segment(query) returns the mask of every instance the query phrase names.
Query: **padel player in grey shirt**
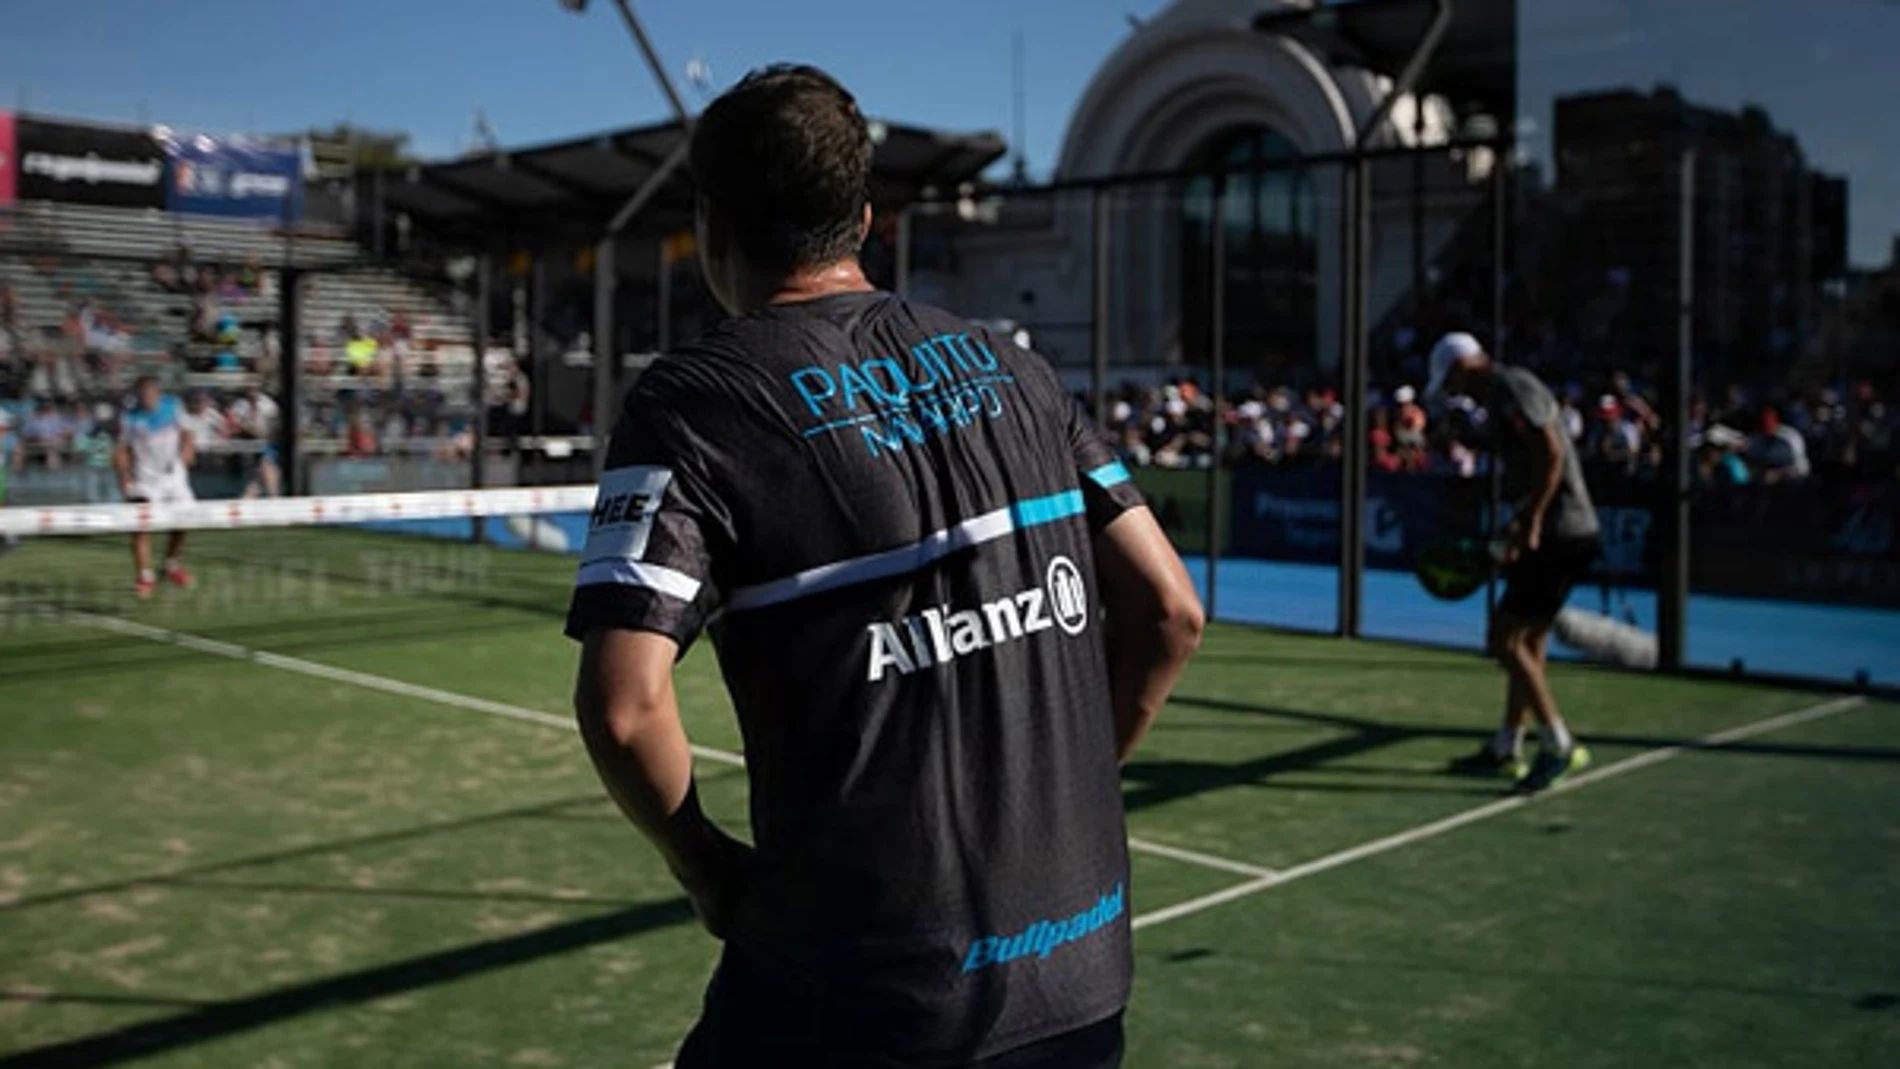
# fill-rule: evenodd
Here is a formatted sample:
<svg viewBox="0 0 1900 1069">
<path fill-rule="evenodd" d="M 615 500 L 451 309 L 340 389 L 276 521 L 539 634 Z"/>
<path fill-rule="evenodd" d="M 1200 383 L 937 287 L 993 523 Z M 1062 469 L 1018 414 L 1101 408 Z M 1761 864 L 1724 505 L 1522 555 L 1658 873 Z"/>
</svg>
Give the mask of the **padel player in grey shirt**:
<svg viewBox="0 0 1900 1069">
<path fill-rule="evenodd" d="M 1586 576 L 1600 550 L 1599 523 L 1574 447 L 1562 424 L 1559 405 L 1547 387 L 1528 370 L 1497 363 L 1469 333 L 1452 333 L 1439 340 L 1432 353 L 1428 396 L 1457 392 L 1471 397 L 1488 410 L 1506 484 L 1506 499 L 1517 503 L 1504 552 L 1505 592 L 1493 617 L 1489 645 L 1506 670 L 1508 683 L 1503 726 L 1479 752 L 1453 764 L 1459 771 L 1512 775 L 1520 791 L 1541 791 L 1589 762 L 1588 749 L 1575 742 L 1547 681 L 1546 660 L 1549 631 L 1575 585 Z M 1536 759 L 1526 768 L 1520 756 L 1528 721 L 1536 719 L 1541 743 Z"/>
<path fill-rule="evenodd" d="M 1186 573 L 1129 479 L 1042 358 L 955 316 L 872 289 L 855 256 L 868 230 L 869 136 L 855 102 L 833 79 L 811 68 L 781 66 L 753 74 L 707 109 L 692 135 L 702 254 L 710 288 L 735 317 L 653 365 L 627 396 L 610 447 L 566 629 L 585 644 L 576 701 L 585 739 L 609 791 L 660 850 L 724 949 L 699 1022 L 677 1058 L 679 1067 L 1114 1066 L 1121 1060 L 1121 1013 L 1130 990 L 1132 904 L 1118 768 L 1156 713 L 1200 636 L 1201 612 Z M 742 728 L 751 793 L 751 848 L 717 830 L 699 809 L 670 679 L 674 660 L 703 627 L 709 631 Z"/>
</svg>

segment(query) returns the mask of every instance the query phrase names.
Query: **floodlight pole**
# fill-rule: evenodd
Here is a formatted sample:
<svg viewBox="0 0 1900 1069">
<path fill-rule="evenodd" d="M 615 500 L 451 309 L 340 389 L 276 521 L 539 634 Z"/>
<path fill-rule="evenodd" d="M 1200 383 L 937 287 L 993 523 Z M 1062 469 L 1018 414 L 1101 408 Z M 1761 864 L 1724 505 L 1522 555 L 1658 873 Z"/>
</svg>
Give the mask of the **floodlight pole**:
<svg viewBox="0 0 1900 1069">
<path fill-rule="evenodd" d="M 615 0 L 615 5 L 686 136 L 612 218 L 595 248 L 595 355 L 593 409 L 593 459 L 596 475 L 602 470 L 618 403 L 614 303 L 617 286 L 615 248 L 618 238 L 642 208 L 666 185 L 687 160 L 692 118 L 630 1 Z"/>
</svg>

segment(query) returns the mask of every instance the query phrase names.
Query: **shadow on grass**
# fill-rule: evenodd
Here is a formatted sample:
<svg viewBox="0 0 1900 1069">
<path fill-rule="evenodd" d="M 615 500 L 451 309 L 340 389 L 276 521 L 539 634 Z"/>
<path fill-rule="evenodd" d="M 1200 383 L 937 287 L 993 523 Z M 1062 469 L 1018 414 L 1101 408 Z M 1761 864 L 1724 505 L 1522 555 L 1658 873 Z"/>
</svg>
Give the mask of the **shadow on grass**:
<svg viewBox="0 0 1900 1069">
<path fill-rule="evenodd" d="M 50 1068 L 92 1069 L 175 1051 L 293 1019 L 312 1012 L 332 1010 L 522 964 L 690 921 L 693 915 L 685 898 L 675 898 L 545 927 L 517 935 L 483 941 L 204 1006 L 167 1017 L 0 1057 L 0 1069 Z"/>
<path fill-rule="evenodd" d="M 212 614 L 191 619 L 130 617 L 135 622 L 217 641 L 228 641 L 278 654 L 295 655 L 417 640 L 425 641 L 522 629 L 522 621 L 457 621 L 456 617 L 441 610 L 401 614 L 305 616 L 295 620 L 258 622 L 242 626 L 230 625 L 193 628 L 212 619 Z M 185 661 L 207 661 L 207 654 L 157 640 L 100 631 L 97 639 L 63 642 L 60 655 L 50 657 L 43 646 L 12 659 L 30 661 L 30 667 L 16 668 L 7 663 L 10 658 L 0 655 L 0 680 L 9 683 L 82 674 L 86 676 L 153 669 Z M 273 634 L 299 636 L 292 641 L 270 641 Z"/>
<path fill-rule="evenodd" d="M 321 897 L 365 897 L 452 901 L 525 903 L 573 907 L 594 906 L 626 907 L 635 903 L 632 899 L 584 894 L 575 895 L 506 891 L 490 891 L 389 886 L 371 886 L 294 882 L 260 882 L 174 877 L 162 880 L 163 886 L 237 894 L 295 895 Z"/>
<path fill-rule="evenodd" d="M 114 993 L 89 993 L 9 989 L 0 989 L 0 1003 L 15 1003 L 57 1005 L 62 1004 L 110 1007 L 183 1008 L 211 1005 L 207 1000 L 172 997 Z"/>
<path fill-rule="evenodd" d="M 515 808 L 364 835 L 328 840 L 303 846 L 244 856 L 205 864 L 31 895 L 0 905 L 1 914 L 140 887 L 194 879 L 364 847 L 406 841 L 598 803 L 599 795 L 591 793 Z"/>
<path fill-rule="evenodd" d="M 1488 737 L 1489 729 L 1479 726 L 1464 728 L 1433 724 L 1386 723 L 1364 717 L 1290 709 L 1224 699 L 1179 695 L 1169 698 L 1172 705 L 1242 714 L 1277 720 L 1336 727 L 1379 738 L 1382 744 L 1421 739 L 1472 740 Z M 1652 749 L 1678 747 L 1708 753 L 1880 762 L 1900 762 L 1900 748 L 1817 745 L 1746 740 L 1734 741 L 1711 747 L 1697 738 L 1596 732 L 1582 728 L 1578 733 L 1585 741 L 1609 747 Z"/>
</svg>

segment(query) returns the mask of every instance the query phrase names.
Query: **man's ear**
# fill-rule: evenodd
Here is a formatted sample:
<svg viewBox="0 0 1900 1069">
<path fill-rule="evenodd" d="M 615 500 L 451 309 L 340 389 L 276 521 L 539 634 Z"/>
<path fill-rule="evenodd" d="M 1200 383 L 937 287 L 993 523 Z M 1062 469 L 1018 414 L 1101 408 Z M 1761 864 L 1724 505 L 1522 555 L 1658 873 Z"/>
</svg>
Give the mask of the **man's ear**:
<svg viewBox="0 0 1900 1069">
<path fill-rule="evenodd" d="M 873 210 L 871 205 L 868 201 L 863 207 L 860 228 L 860 247 L 868 240 L 873 221 Z"/>
</svg>

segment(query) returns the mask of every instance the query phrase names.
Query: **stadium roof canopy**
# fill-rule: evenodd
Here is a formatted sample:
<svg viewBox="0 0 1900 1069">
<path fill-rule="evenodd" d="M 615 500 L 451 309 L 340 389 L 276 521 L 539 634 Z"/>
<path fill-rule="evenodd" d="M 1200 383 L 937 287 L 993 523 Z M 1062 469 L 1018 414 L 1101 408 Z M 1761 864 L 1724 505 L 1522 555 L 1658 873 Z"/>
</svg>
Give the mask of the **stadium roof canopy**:
<svg viewBox="0 0 1900 1069">
<path fill-rule="evenodd" d="M 419 228 L 447 240 L 493 241 L 505 233 L 570 233 L 596 236 L 681 143 L 684 131 L 678 122 L 630 128 L 535 147 L 499 150 L 382 174 L 380 193 L 388 210 L 407 213 Z M 880 208 L 903 206 L 928 191 L 948 191 L 975 179 L 1007 150 L 1002 137 L 992 132 L 958 134 L 874 121 L 873 202 Z M 691 223 L 691 183 L 682 168 L 633 219 L 628 235 L 664 235 Z"/>
<path fill-rule="evenodd" d="M 1434 12 L 1431 0 L 1350 0 L 1306 7 L 1287 7 L 1260 14 L 1253 23 L 1257 30 L 1300 40 L 1332 63 L 1356 66 L 1395 76 L 1416 49 Z M 1513 114 L 1516 88 L 1516 0 L 1452 0 L 1450 21 L 1440 43 L 1419 78 L 1420 91 L 1446 96 L 1461 112 L 1473 107 L 1499 117 Z"/>
</svg>

